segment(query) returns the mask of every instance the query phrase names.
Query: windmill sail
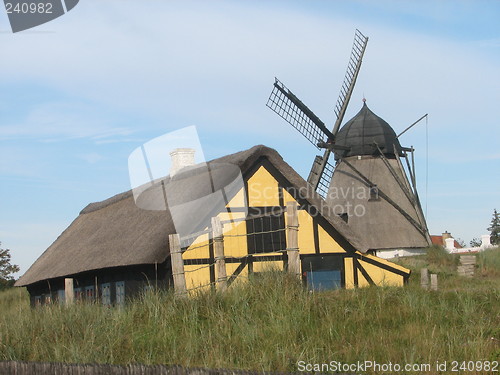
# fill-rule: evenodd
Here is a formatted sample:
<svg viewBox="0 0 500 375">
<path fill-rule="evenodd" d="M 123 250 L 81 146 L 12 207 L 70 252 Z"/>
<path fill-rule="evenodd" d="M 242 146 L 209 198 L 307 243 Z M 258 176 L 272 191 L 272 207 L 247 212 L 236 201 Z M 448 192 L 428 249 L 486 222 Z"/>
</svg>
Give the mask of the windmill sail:
<svg viewBox="0 0 500 375">
<path fill-rule="evenodd" d="M 334 111 L 336 116 L 336 120 L 332 131 L 333 137 L 333 143 L 335 143 L 335 137 L 339 129 L 342 122 L 352 94 L 361 65 L 366 46 L 369 38 L 365 36 L 358 30 L 356 30 L 350 58 L 347 68 L 346 73 Z M 322 157 L 318 155 L 315 159 L 308 178 L 308 182 L 315 188 L 317 192 L 325 198 L 332 178 L 334 168 L 329 161 L 331 152 L 331 149 L 326 149 Z"/>
<path fill-rule="evenodd" d="M 318 177 L 315 176 L 318 175 L 319 177 L 317 184 L 315 188 L 317 193 L 326 199 L 328 194 L 335 167 L 329 160 L 329 157 L 331 153 L 329 149 L 325 154 L 329 153 L 326 157 L 324 164 L 322 159 L 325 158 L 325 155 L 322 157 L 318 155 L 315 160 L 309 176 L 308 181 Z"/>
<path fill-rule="evenodd" d="M 332 132 L 335 136 L 339 129 L 344 116 L 353 91 L 358 74 L 361 66 L 362 60 L 366 47 L 369 38 L 365 36 L 358 30 L 356 30 L 353 44 L 351 54 L 345 76 L 334 111 L 336 116 L 336 121 Z"/>
<path fill-rule="evenodd" d="M 308 140 L 319 150 L 318 143 L 327 141 L 329 139 L 333 139 L 333 135 L 327 128 L 323 122 L 279 80 L 275 78 L 274 86 L 267 103 L 267 106 L 284 119 L 302 134 Z"/>
</svg>

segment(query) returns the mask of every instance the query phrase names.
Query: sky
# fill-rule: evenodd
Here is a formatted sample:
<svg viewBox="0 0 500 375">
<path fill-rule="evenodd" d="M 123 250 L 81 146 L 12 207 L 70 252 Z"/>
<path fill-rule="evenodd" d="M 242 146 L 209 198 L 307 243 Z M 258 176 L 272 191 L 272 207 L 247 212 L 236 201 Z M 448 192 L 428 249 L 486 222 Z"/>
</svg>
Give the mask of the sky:
<svg viewBox="0 0 500 375">
<path fill-rule="evenodd" d="M 369 38 L 362 67 L 344 122 L 360 111 L 364 97 L 370 109 L 389 123 L 398 133 L 427 112 L 429 117 L 399 138 L 403 145 L 416 147 L 417 184 L 431 235 L 448 231 L 467 242 L 486 233 L 495 207 L 500 210 L 500 120 L 496 114 L 500 101 L 500 1 L 358 1 L 290 0 L 224 1 L 82 0 L 71 12 L 36 28 L 13 34 L 5 12 L 0 12 L 0 43 L 2 47 L 0 94 L 0 245 L 11 250 L 12 262 L 21 266 L 21 275 L 71 223 L 86 205 L 130 189 L 127 161 L 134 149 L 155 138 L 187 126 L 196 126 L 206 160 L 264 144 L 275 149 L 306 179 L 317 150 L 265 105 L 276 76 L 331 127 L 335 119 L 333 111 L 347 64 L 356 28 Z"/>
</svg>

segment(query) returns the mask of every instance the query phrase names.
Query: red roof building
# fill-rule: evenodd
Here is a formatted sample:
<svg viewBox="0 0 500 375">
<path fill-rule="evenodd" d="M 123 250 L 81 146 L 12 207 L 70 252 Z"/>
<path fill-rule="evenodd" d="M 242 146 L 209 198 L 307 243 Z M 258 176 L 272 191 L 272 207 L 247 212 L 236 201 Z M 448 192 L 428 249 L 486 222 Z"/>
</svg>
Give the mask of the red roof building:
<svg viewBox="0 0 500 375">
<path fill-rule="evenodd" d="M 453 238 L 449 232 L 445 232 L 441 235 L 431 235 L 431 241 L 433 245 L 436 245 L 446 247 L 445 239 L 449 238 Z M 454 241 L 454 248 L 459 249 L 463 247 L 455 240 Z"/>
</svg>

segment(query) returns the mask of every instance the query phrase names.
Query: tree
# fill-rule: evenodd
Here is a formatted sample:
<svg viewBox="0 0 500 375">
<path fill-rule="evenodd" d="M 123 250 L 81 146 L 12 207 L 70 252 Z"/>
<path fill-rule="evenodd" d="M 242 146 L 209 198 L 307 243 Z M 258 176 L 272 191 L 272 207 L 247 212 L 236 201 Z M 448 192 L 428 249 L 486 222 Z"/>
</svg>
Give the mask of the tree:
<svg viewBox="0 0 500 375">
<path fill-rule="evenodd" d="M 481 239 L 477 238 L 473 238 L 470 242 L 470 246 L 473 247 L 480 247 L 482 243 Z"/>
<path fill-rule="evenodd" d="M 490 231 L 490 236 L 491 244 L 496 245 L 500 245 L 500 216 L 496 209 L 494 209 L 493 217 L 489 228 L 486 229 Z"/>
<path fill-rule="evenodd" d="M 0 248 L 0 289 L 13 285 L 14 279 L 12 274 L 18 272 L 20 269 L 18 265 L 11 264 L 11 255 L 9 249 L 4 249 Z M 0 244 L 1 247 L 1 241 Z"/>
<path fill-rule="evenodd" d="M 466 243 L 463 239 L 459 238 L 456 238 L 455 241 L 463 248 L 467 247 Z"/>
</svg>

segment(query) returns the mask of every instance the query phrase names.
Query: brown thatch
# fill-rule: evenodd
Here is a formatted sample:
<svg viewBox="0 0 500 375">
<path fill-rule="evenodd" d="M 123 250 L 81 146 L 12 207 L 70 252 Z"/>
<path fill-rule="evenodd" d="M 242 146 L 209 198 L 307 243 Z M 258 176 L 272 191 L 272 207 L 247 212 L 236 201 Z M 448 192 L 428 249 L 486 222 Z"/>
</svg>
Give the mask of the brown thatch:
<svg viewBox="0 0 500 375">
<path fill-rule="evenodd" d="M 16 286 L 25 286 L 43 280 L 72 275 L 87 271 L 120 266 L 161 263 L 165 261 L 169 254 L 168 235 L 176 232 L 169 210 L 155 211 L 138 208 L 135 203 L 132 191 L 128 191 L 101 202 L 89 204 L 72 223 L 38 259 L 20 279 L 16 282 Z M 267 158 L 293 187 L 310 191 L 307 187 L 307 183 L 282 158 L 275 150 L 259 145 L 247 150 L 230 155 L 211 161 L 210 165 L 230 163 L 239 167 L 243 175 L 251 169 L 260 158 Z M 336 215 L 330 214 L 320 196 L 314 193 L 306 198 L 307 202 L 316 207 L 320 213 L 354 249 L 364 252 L 368 249 L 361 244 L 350 228 Z M 203 194 L 203 186 L 199 184 L 191 184 L 191 186 L 183 186 L 179 198 L 184 200 Z M 194 169 L 189 173 L 198 173 Z M 167 177 L 166 182 L 171 180 Z"/>
</svg>

